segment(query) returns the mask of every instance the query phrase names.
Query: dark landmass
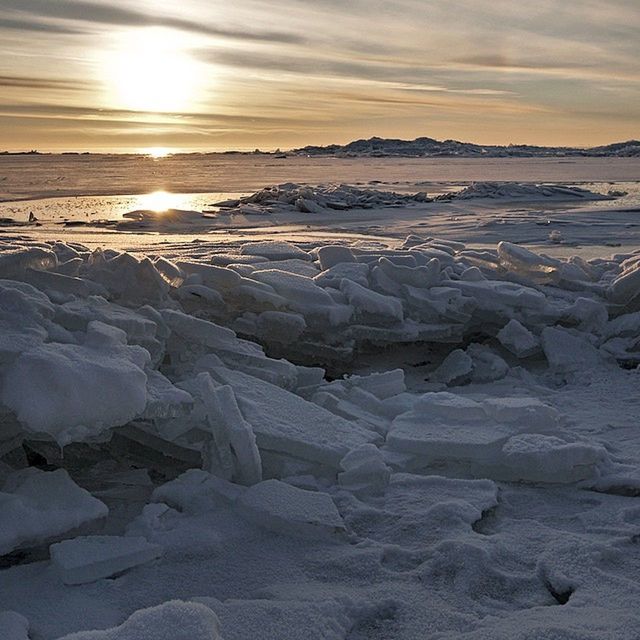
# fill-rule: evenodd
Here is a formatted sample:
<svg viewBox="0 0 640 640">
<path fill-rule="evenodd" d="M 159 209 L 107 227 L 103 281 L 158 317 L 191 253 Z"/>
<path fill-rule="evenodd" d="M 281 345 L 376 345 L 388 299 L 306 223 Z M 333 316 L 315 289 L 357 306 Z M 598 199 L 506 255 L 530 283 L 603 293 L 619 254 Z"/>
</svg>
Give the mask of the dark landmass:
<svg viewBox="0 0 640 640">
<path fill-rule="evenodd" d="M 529 145 L 481 145 L 453 140 L 440 141 L 426 137 L 421 137 L 414 140 L 388 139 L 374 137 L 366 140 L 357 140 L 344 145 L 308 146 L 293 150 L 292 153 L 313 156 L 318 155 L 384 157 L 394 156 L 415 157 L 640 157 L 640 141 L 634 140 L 589 148 L 557 147 L 549 147 Z"/>
</svg>

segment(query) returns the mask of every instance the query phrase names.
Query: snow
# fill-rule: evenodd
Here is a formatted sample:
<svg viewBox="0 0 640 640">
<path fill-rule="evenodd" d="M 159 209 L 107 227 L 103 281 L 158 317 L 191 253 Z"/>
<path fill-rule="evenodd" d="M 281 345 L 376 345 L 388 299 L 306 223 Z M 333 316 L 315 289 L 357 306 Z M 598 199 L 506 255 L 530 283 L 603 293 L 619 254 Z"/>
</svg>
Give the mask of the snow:
<svg viewBox="0 0 640 640">
<path fill-rule="evenodd" d="M 211 608 L 219 617 L 222 637 L 226 640 L 244 640 L 251 637 L 258 628 L 261 640 L 280 640 L 292 638 L 300 635 L 309 640 L 324 640 L 344 638 L 354 624 L 345 604 L 328 599 L 318 602 L 303 602 L 257 599 L 232 599 L 222 602 L 213 598 L 199 598 L 196 600 Z"/>
<path fill-rule="evenodd" d="M 222 640 L 219 631 L 219 622 L 217 616 L 206 606 L 198 603 L 177 601 L 170 601 L 154 607 L 137 611 L 119 626 L 104 630 L 87 631 L 70 634 L 58 640 Z"/>
<path fill-rule="evenodd" d="M 423 202 L 407 196 L 413 185 L 402 183 L 399 196 L 366 187 L 279 185 L 221 215 L 230 228 L 220 234 L 215 217 L 196 216 L 162 237 L 72 230 L 52 241 L 50 228 L 3 235 L 0 247 L 0 467 L 0 633 L 51 640 L 78 632 L 80 638 L 350 638 L 584 638 L 635 640 L 639 624 L 636 556 L 638 475 L 639 254 L 627 244 L 616 252 L 570 244 L 597 234 L 582 227 L 599 215 L 587 194 L 559 187 L 473 189 L 484 196 Z M 265 232 L 265 218 L 289 225 L 296 215 L 317 226 Z M 262 214 L 255 228 L 240 230 L 243 206 Z M 630 220 L 611 201 L 607 219 L 615 226 Z M 564 224 L 559 245 L 547 239 L 558 219 Z M 526 235 L 539 224 L 540 245 Z"/>
<path fill-rule="evenodd" d="M 0 611 L 0 628 L 3 632 L 5 640 L 29 640 L 29 625 L 28 620 L 18 613 L 11 611 Z"/>
</svg>

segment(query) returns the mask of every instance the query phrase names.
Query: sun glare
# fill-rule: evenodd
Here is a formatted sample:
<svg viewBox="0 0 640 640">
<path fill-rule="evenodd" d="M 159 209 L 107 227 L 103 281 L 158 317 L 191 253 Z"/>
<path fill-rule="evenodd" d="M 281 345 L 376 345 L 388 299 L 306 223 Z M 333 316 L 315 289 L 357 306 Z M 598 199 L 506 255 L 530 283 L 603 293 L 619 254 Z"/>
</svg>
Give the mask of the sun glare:
<svg viewBox="0 0 640 640">
<path fill-rule="evenodd" d="M 109 102 L 122 109 L 149 112 L 178 112 L 192 110 L 199 98 L 205 75 L 200 63 L 190 55 L 184 38 L 177 32 L 161 28 L 130 29 L 115 36 L 115 43 L 104 52 L 103 70 Z"/>
<path fill-rule="evenodd" d="M 141 149 L 141 153 L 155 159 L 162 158 L 172 155 L 173 151 L 171 149 L 164 147 L 153 147 L 149 148 Z"/>
<path fill-rule="evenodd" d="M 148 210 L 160 213 L 175 208 L 179 208 L 184 198 L 181 194 L 171 193 L 162 190 L 142 195 L 137 197 L 135 208 L 141 210 Z"/>
</svg>

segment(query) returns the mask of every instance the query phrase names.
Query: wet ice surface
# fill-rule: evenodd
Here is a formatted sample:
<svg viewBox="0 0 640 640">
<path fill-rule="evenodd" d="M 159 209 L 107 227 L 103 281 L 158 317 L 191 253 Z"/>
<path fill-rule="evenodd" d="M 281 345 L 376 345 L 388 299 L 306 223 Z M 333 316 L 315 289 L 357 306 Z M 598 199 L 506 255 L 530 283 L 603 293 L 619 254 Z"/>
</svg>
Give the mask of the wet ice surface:
<svg viewBox="0 0 640 640">
<path fill-rule="evenodd" d="M 168 639 L 482 639 L 635 640 L 639 626 L 640 442 L 638 393 L 640 354 L 640 254 L 632 214 L 616 201 L 495 203 L 483 200 L 317 213 L 323 223 L 291 222 L 291 211 L 249 215 L 251 227 L 213 230 L 185 225 L 177 232 L 31 227 L 4 228 L 0 242 L 0 629 L 12 639 L 137 640 L 144 633 Z M 602 246 L 619 237 L 622 248 Z"/>
</svg>

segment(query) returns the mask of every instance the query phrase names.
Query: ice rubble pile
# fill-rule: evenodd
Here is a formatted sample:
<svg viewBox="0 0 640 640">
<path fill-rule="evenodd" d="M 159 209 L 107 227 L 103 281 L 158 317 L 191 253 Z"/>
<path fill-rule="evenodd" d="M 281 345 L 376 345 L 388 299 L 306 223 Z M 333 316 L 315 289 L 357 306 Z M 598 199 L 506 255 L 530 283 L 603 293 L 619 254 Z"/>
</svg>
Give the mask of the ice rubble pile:
<svg viewBox="0 0 640 640">
<path fill-rule="evenodd" d="M 267 187 L 251 195 L 239 198 L 215 203 L 213 206 L 236 213 L 251 214 L 271 213 L 286 210 L 308 213 L 326 213 L 332 210 L 347 210 L 351 209 L 396 206 L 416 202 L 429 201 L 425 193 L 419 193 L 410 195 L 371 189 L 365 189 L 343 184 L 334 184 L 314 186 L 290 183 Z"/>
<path fill-rule="evenodd" d="M 560 201 L 573 200 L 591 200 L 610 199 L 610 196 L 601 195 L 580 187 L 554 184 L 477 182 L 457 192 L 447 193 L 431 198 L 424 192 L 405 194 L 340 184 L 318 185 L 308 185 L 291 183 L 269 186 L 253 194 L 239 198 L 214 203 L 212 206 L 224 212 L 246 214 L 269 214 L 289 211 L 316 214 L 325 214 L 335 211 L 401 206 L 434 201 L 445 201 L 475 199 L 479 198 L 528 200 L 553 199 Z"/>
<path fill-rule="evenodd" d="M 334 246 L 300 247 L 280 241 L 243 244 L 238 254 L 212 254 L 207 261 L 154 259 L 58 242 L 38 243 L 17 237 L 0 243 L 0 557 L 11 558 L 49 543 L 52 573 L 65 584 L 85 584 L 158 560 L 164 549 L 149 539 L 161 520 L 173 512 L 201 513 L 217 505 L 261 529 L 319 540 L 342 540 L 352 534 L 346 498 L 389 500 L 389 510 L 398 486 L 424 476 L 433 484 L 432 473 L 506 481 L 573 483 L 620 471 L 603 447 L 575 433 L 562 414 L 548 404 L 524 395 L 464 394 L 458 384 L 491 382 L 528 369 L 552 384 L 575 380 L 598 368 L 640 363 L 640 253 L 619 255 L 606 260 L 554 259 L 505 242 L 482 252 L 451 241 L 411 236 L 399 248 Z M 187 603 L 169 603 L 134 615 L 119 628 L 70 637 L 130 638 L 141 624 L 170 630 L 175 619 L 193 617 L 194 637 L 217 638 L 217 619 L 210 609 Z M 431 363 L 416 363 L 427 380 L 420 392 L 409 392 L 402 368 L 363 375 L 340 375 L 373 355 L 404 345 L 429 356 Z M 112 517 L 113 481 L 126 486 L 145 507 L 120 536 L 100 525 Z M 26 637 L 26 621 L 10 613 L 9 624 Z M 496 500 L 494 483 L 475 479 L 489 486 L 488 507 Z M 147 471 L 165 483 L 153 489 Z M 470 508 L 470 522 L 478 518 L 476 507 Z M 102 487 L 94 496 L 86 488 Z"/>
<path fill-rule="evenodd" d="M 640 294 L 640 255 L 620 255 L 607 260 L 554 259 L 502 241 L 495 250 L 469 250 L 461 243 L 411 236 L 400 249 L 321 246 L 308 251 L 285 242 L 259 242 L 243 245 L 238 256 L 212 256 L 211 263 L 142 258 L 113 251 L 90 251 L 76 244 L 4 242 L 0 254 L 0 323 L 0 361 L 2 369 L 3 442 L 16 442 L 22 433 L 50 437 L 61 445 L 108 436 L 109 430 L 135 421 L 155 421 L 154 434 L 172 441 L 205 432 L 218 442 L 210 463 L 255 479 L 257 466 L 251 455 L 241 461 L 242 471 L 235 471 L 222 450 L 251 451 L 251 433 L 256 435 L 258 446 L 335 466 L 349 449 L 376 439 L 369 429 L 359 429 L 341 416 L 340 402 L 366 406 L 375 382 L 326 384 L 323 369 L 265 357 L 263 349 L 306 365 L 345 366 L 370 349 L 412 343 L 441 344 L 445 359 L 429 375 L 432 382 L 447 385 L 468 381 L 488 381 L 505 376 L 512 361 L 545 356 L 551 374 L 565 376 L 613 357 L 631 364 L 639 358 Z"/>
<path fill-rule="evenodd" d="M 463 200 L 483 198 L 496 199 L 519 199 L 534 200 L 545 199 L 568 200 L 594 200 L 611 199 L 610 196 L 599 194 L 580 187 L 555 184 L 522 183 L 512 182 L 476 182 L 458 192 L 449 193 L 438 196 L 435 200 Z"/>
</svg>

